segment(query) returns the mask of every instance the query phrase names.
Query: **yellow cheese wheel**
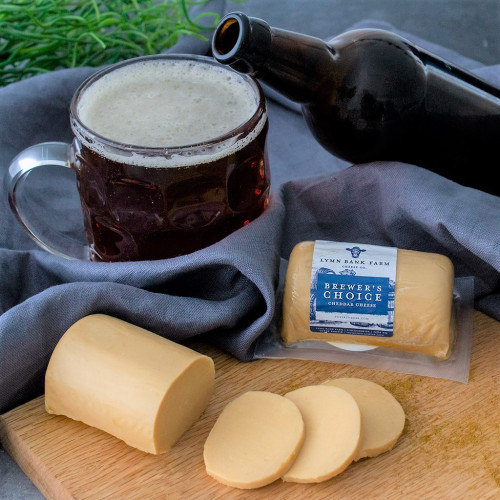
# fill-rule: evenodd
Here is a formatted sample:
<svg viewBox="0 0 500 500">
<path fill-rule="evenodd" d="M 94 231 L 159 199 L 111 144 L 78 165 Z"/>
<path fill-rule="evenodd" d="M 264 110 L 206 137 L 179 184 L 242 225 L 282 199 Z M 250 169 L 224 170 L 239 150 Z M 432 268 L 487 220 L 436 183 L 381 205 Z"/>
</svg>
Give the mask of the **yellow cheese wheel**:
<svg viewBox="0 0 500 500">
<path fill-rule="evenodd" d="M 206 407 L 214 389 L 215 371 L 212 359 L 146 330 L 107 315 L 98 314 L 85 317 L 71 326 L 59 341 L 50 359 L 45 378 L 45 404 L 47 412 L 66 416 L 107 432 L 140 450 L 154 454 L 166 452 L 199 417 Z"/>
<path fill-rule="evenodd" d="M 314 247 L 314 241 L 305 241 L 296 245 L 291 254 L 286 274 L 283 304 L 282 337 L 286 345 L 303 340 L 319 340 L 327 342 L 341 342 L 353 344 L 360 344 L 421 353 L 443 359 L 448 358 L 453 344 L 452 307 L 454 270 L 451 261 L 445 256 L 437 254 L 397 249 L 397 258 L 393 337 L 384 337 L 350 334 L 310 332 L 309 323 L 311 269 Z"/>
<path fill-rule="evenodd" d="M 405 421 L 405 412 L 393 395 L 380 385 L 368 380 L 356 378 L 340 378 L 326 381 L 322 384 L 338 387 L 350 393 L 356 401 L 360 409 L 362 422 L 361 443 L 355 459 L 356 461 L 365 457 L 373 457 L 391 449 L 403 432 Z"/>
<path fill-rule="evenodd" d="M 306 438 L 297 458 L 287 473 L 282 476 L 284 481 L 304 483 L 316 483 L 332 478 L 346 469 L 356 456 L 360 442 L 361 430 L 361 416 L 359 408 L 353 397 L 346 391 L 337 387 L 325 385 L 308 386 L 289 392 L 284 396 L 296 404 L 300 411 L 305 422 Z"/>
<path fill-rule="evenodd" d="M 282 476 L 292 464 L 304 440 L 304 423 L 300 411 L 293 402 L 279 395 L 262 391 L 250 391 L 231 401 L 223 410 L 212 429 L 205 443 L 204 450 L 204 458 L 207 474 L 226 485 L 242 489 L 258 488 L 269 484 Z"/>
</svg>

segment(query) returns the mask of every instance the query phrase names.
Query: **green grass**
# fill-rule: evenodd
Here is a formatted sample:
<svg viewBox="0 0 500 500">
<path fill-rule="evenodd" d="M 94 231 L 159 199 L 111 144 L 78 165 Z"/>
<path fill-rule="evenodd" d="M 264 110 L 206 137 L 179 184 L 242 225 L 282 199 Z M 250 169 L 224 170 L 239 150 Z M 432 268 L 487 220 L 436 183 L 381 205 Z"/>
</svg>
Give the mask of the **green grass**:
<svg viewBox="0 0 500 500">
<path fill-rule="evenodd" d="M 138 56 L 158 53 L 175 44 L 181 34 L 206 39 L 201 33 L 202 29 L 213 28 L 220 22 L 219 13 L 205 12 L 191 20 L 188 13 L 191 6 L 207 4 L 208 0 L 19 0 L 3 0 L 0 4 L 0 85 L 6 85 L 28 77 L 58 69 L 82 66 L 99 66 Z"/>
</svg>

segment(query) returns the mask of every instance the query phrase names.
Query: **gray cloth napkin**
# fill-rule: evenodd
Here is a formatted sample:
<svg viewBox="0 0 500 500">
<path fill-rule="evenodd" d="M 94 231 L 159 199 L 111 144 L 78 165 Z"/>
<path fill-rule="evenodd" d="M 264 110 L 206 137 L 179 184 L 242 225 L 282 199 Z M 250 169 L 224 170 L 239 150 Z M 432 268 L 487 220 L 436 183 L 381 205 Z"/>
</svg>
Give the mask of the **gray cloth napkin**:
<svg viewBox="0 0 500 500">
<path fill-rule="evenodd" d="M 159 261 L 110 264 L 68 261 L 44 252 L 31 241 L 12 215 L 4 191 L 0 196 L 0 413 L 43 393 L 43 377 L 50 355 L 60 337 L 71 324 L 89 313 L 104 313 L 118 317 L 179 342 L 198 336 L 219 346 L 240 360 L 251 361 L 256 340 L 277 316 L 276 301 L 280 262 L 288 257 L 293 245 L 301 240 L 322 239 L 389 245 L 404 248 L 443 253 L 452 259 L 458 276 L 475 276 L 477 308 L 500 320 L 500 198 L 461 186 L 418 167 L 394 162 L 384 162 L 353 166 L 327 153 L 316 143 L 295 106 L 270 92 L 268 96 L 270 127 L 268 142 L 273 187 L 270 205 L 261 217 L 213 246 L 183 257 Z M 92 68 L 76 68 L 36 77 L 0 89 L 0 175 L 4 174 L 14 156 L 29 145 L 52 140 L 71 141 L 67 105 L 81 81 L 96 70 Z M 500 66 L 485 67 L 448 50 L 403 33 L 407 38 L 477 72 L 494 83 L 500 82 Z M 76 190 L 71 179 L 47 188 L 42 198 L 63 209 L 75 201 Z M 207 53 L 209 44 L 183 38 L 172 50 L 177 52 Z M 216 0 L 205 8 L 223 11 L 235 10 L 232 3 Z M 364 21 L 360 26 L 393 27 Z M 301 32 L 312 33 L 305 24 Z"/>
</svg>

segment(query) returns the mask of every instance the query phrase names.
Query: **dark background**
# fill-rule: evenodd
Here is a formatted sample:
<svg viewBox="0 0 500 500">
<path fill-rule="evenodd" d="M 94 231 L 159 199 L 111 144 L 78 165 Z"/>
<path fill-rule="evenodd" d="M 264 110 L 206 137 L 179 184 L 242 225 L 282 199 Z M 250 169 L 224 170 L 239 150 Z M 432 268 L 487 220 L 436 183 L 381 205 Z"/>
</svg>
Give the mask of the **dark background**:
<svg viewBox="0 0 500 500">
<path fill-rule="evenodd" d="M 273 26 L 298 31 L 304 26 L 312 27 L 306 33 L 325 39 L 340 33 L 360 21 L 369 19 L 388 22 L 400 30 L 405 31 L 454 50 L 464 55 L 488 65 L 500 64 L 500 0 L 292 0 L 248 0 L 245 5 L 227 3 L 231 10 L 239 10 L 264 19 Z"/>
</svg>

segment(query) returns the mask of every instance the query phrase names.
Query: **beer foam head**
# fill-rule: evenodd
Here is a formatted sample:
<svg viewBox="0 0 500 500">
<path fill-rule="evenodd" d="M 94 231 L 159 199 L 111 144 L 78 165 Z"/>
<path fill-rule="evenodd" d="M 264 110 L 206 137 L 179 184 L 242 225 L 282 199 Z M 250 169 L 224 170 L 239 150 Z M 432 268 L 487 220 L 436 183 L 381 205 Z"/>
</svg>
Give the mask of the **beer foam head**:
<svg viewBox="0 0 500 500">
<path fill-rule="evenodd" d="M 88 86 L 80 96 L 77 106 L 78 117 L 85 127 L 111 141 L 142 148 L 174 148 L 206 142 L 227 134 L 249 120 L 256 112 L 259 102 L 259 96 L 242 76 L 224 67 L 188 59 L 145 58 L 118 68 L 104 75 Z M 160 160 L 155 161 L 150 158 L 120 159 L 128 163 L 143 164 L 147 166 L 162 166 Z M 121 161 L 95 141 L 87 146 L 104 156 Z M 220 145 L 206 152 L 210 157 L 205 161 L 213 161 L 212 157 L 227 154 L 226 146 Z M 193 159 L 192 163 L 199 163 L 201 158 Z M 231 149 L 235 146 L 230 139 Z M 237 150 L 245 145 L 238 144 Z M 255 137 L 248 137 L 247 142 Z"/>
</svg>

